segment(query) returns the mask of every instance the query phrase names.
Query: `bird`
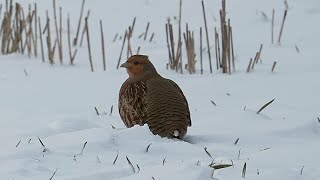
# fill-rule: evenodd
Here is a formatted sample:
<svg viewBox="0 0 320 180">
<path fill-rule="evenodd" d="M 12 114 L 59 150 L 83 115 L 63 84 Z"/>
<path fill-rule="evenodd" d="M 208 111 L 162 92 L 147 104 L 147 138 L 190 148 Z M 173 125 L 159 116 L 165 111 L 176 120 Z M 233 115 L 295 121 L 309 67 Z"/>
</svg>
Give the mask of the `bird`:
<svg viewBox="0 0 320 180">
<path fill-rule="evenodd" d="M 187 128 L 191 126 L 191 117 L 188 102 L 179 86 L 172 80 L 164 78 L 159 74 L 147 55 L 133 55 L 124 63 L 119 66 L 126 69 L 129 76 L 122 85 L 119 92 L 119 96 L 118 107 L 120 116 L 126 127 L 129 128 L 138 125 L 142 126 L 146 124 L 148 125 L 150 130 L 154 135 L 158 135 L 162 137 L 181 139 L 183 139 L 187 132 Z"/>
</svg>

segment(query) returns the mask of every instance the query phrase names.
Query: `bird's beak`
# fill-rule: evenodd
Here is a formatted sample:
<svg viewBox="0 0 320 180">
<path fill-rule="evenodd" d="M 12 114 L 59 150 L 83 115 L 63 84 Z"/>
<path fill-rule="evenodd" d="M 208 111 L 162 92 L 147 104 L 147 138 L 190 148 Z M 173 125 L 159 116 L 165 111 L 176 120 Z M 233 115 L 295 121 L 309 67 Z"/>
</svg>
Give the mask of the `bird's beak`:
<svg viewBox="0 0 320 180">
<path fill-rule="evenodd" d="M 120 67 L 126 68 L 130 67 L 129 66 L 128 62 L 126 62 L 122 64 L 121 65 Z"/>
</svg>

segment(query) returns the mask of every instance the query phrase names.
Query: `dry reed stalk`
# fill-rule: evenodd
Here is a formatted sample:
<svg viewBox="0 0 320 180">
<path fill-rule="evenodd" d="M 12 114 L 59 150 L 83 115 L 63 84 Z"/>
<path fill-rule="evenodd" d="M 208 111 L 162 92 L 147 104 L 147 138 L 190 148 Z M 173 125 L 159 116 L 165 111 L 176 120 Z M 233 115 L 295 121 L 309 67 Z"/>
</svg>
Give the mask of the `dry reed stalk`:
<svg viewBox="0 0 320 180">
<path fill-rule="evenodd" d="M 275 9 L 273 9 L 272 14 L 271 28 L 271 41 L 273 45 L 274 43 L 274 21 Z"/>
<path fill-rule="evenodd" d="M 40 34 L 39 32 L 40 38 L 41 51 L 42 57 L 42 62 L 45 62 L 44 51 L 43 43 L 42 36 L 41 24 L 40 17 L 38 17 L 39 27 Z"/>
<path fill-rule="evenodd" d="M 261 54 L 263 46 L 263 43 L 262 45 L 261 43 L 260 48 L 258 52 L 257 56 L 255 60 L 255 64 L 256 63 L 260 62 L 258 61 L 261 60 Z"/>
<path fill-rule="evenodd" d="M 10 0 L 9 11 L 10 14 L 12 14 L 13 10 L 13 0 Z"/>
<path fill-rule="evenodd" d="M 2 9 L 3 5 L 1 3 L 0 5 L 0 18 L 1 20 Z"/>
<path fill-rule="evenodd" d="M 183 73 L 182 62 L 182 38 L 181 27 L 182 11 L 182 0 L 180 0 L 179 7 L 179 22 L 178 26 L 179 24 L 178 29 L 178 44 L 177 57 L 176 55 L 177 59 L 178 60 L 176 60 L 179 65 L 180 63 L 180 68 L 181 74 Z"/>
<path fill-rule="evenodd" d="M 133 55 L 131 45 L 131 41 L 132 33 L 131 35 L 132 30 L 130 26 L 128 28 L 127 43 L 128 47 L 127 45 L 127 59 L 131 56 Z"/>
<path fill-rule="evenodd" d="M 105 51 L 105 47 L 104 36 L 103 29 L 102 20 L 100 20 L 100 25 L 101 39 L 102 54 L 103 60 L 103 68 L 105 72 L 106 70 L 106 66 Z"/>
<path fill-rule="evenodd" d="M 59 36 L 60 41 L 59 50 L 59 58 L 61 55 L 61 64 L 63 64 L 63 45 L 62 30 L 62 8 L 60 5 L 59 10 L 59 32 L 60 38 Z"/>
<path fill-rule="evenodd" d="M 17 30 L 16 35 L 17 33 L 17 38 L 20 38 L 20 45 L 19 49 L 20 53 L 23 53 L 23 34 L 22 36 L 23 31 L 25 28 L 26 24 L 24 20 L 22 20 L 21 14 L 22 12 L 20 4 L 16 3 L 16 18 Z"/>
<path fill-rule="evenodd" d="M 231 49 L 232 63 L 233 69 L 235 72 L 235 64 L 234 51 L 233 38 L 233 34 L 232 27 L 229 28 L 230 36 Z"/>
<path fill-rule="evenodd" d="M 166 39 L 168 52 L 169 58 L 169 63 L 167 63 L 171 65 L 172 63 L 172 58 L 170 46 L 169 38 L 169 34 L 168 30 L 169 32 L 168 24 L 165 25 L 166 31 Z"/>
<path fill-rule="evenodd" d="M 53 6 L 54 20 L 56 35 L 58 46 L 59 55 L 59 59 L 61 64 L 63 63 L 62 50 L 61 46 L 62 42 L 60 42 L 60 38 L 58 37 L 60 37 L 58 25 L 57 15 L 56 4 L 56 0 L 53 0 Z"/>
<path fill-rule="evenodd" d="M 190 38 L 191 36 L 190 42 L 191 40 L 190 48 L 191 54 L 190 52 L 191 56 L 190 54 L 191 58 L 191 64 L 190 71 L 191 69 L 192 73 L 195 73 L 195 67 L 196 61 L 195 56 L 196 58 L 195 49 L 195 42 L 194 37 L 194 33 L 193 30 L 191 34 Z"/>
<path fill-rule="evenodd" d="M 275 60 L 274 63 L 273 63 L 271 72 L 274 72 L 274 70 L 276 66 L 277 62 Z"/>
<path fill-rule="evenodd" d="M 71 46 L 70 31 L 70 15 L 68 14 L 67 24 L 68 38 L 68 46 L 69 54 L 70 64 L 72 65 L 73 64 L 72 57 Z"/>
<path fill-rule="evenodd" d="M 0 18 L 1 20 L 2 8 L 2 4 L 0 4 Z M 2 32 L 2 25 L 0 28 L 0 35 Z M 1 34 L 0 37 L 1 39 Z M 3 20 L 2 19 L 2 21 L 3 21 Z"/>
<path fill-rule="evenodd" d="M 189 47 L 190 49 L 189 43 L 190 45 L 189 39 L 190 41 L 189 37 L 189 33 L 188 31 L 185 33 L 183 33 L 184 38 L 185 42 L 186 50 L 187 54 L 188 64 L 185 65 L 185 69 L 187 69 L 191 75 L 189 63 L 190 59 L 190 53 L 189 49 L 190 51 Z"/>
<path fill-rule="evenodd" d="M 220 47 L 219 36 L 218 31 L 215 30 L 216 32 L 217 39 L 216 37 L 217 41 L 217 49 L 218 55 L 219 67 L 222 68 L 221 55 L 221 51 Z"/>
<path fill-rule="evenodd" d="M 29 32 L 32 34 L 30 34 L 33 46 L 33 52 L 35 57 L 37 57 L 37 39 L 36 39 L 34 34 L 33 31 L 34 31 L 33 28 L 33 21 L 36 21 L 37 18 L 35 10 L 33 10 L 32 15 L 32 19 L 29 25 L 31 31 Z"/>
<path fill-rule="evenodd" d="M 93 65 L 91 52 L 90 37 L 88 23 L 88 17 L 85 18 L 85 23 L 87 38 L 88 50 L 89 54 L 89 58 L 91 70 L 93 73 L 94 71 Z"/>
<path fill-rule="evenodd" d="M 115 42 L 118 36 L 118 34 L 117 32 L 113 39 L 113 42 Z"/>
<path fill-rule="evenodd" d="M 249 73 L 251 68 L 251 66 L 253 59 L 251 58 L 248 65 L 246 72 Z"/>
<path fill-rule="evenodd" d="M 254 59 L 252 63 L 251 69 L 254 69 L 255 65 L 259 55 L 259 52 L 257 52 Z"/>
<path fill-rule="evenodd" d="M 300 53 L 300 51 L 297 45 L 295 45 L 295 50 L 296 48 L 297 53 Z"/>
<path fill-rule="evenodd" d="M 130 33 L 129 32 L 131 31 L 131 27 L 129 27 L 127 33 L 128 31 L 127 38 L 127 58 L 126 56 L 127 60 L 130 56 L 130 51 L 131 53 L 132 56 L 132 51 L 129 50 L 131 50 L 130 37 Z"/>
<path fill-rule="evenodd" d="M 82 32 L 80 46 L 84 45 L 83 44 L 84 36 L 86 32 L 86 23 L 83 28 L 83 31 Z M 89 19 L 90 11 L 90 9 L 87 13 L 87 16 L 85 18 Z"/>
<path fill-rule="evenodd" d="M 119 69 L 120 63 L 122 56 L 123 51 L 126 39 L 128 38 L 126 38 L 127 34 L 127 30 L 126 29 L 125 34 L 123 40 L 122 47 L 120 53 L 120 54 L 117 65 L 117 69 Z"/>
<path fill-rule="evenodd" d="M 138 56 L 141 48 L 139 45 L 136 53 Z"/>
<path fill-rule="evenodd" d="M 189 48 L 189 42 L 190 44 L 189 39 L 189 37 L 190 33 L 189 35 L 188 23 L 186 23 L 186 32 L 184 33 L 183 34 L 184 39 L 186 48 L 187 56 L 189 62 L 190 54 L 189 50 L 188 52 Z M 186 64 L 187 66 L 189 65 L 187 64 Z"/>
<path fill-rule="evenodd" d="M 82 2 L 80 14 L 78 22 L 77 33 L 76 31 L 76 36 L 73 41 L 73 46 L 76 46 L 77 44 L 79 34 L 80 30 L 81 23 L 82 19 L 83 13 L 84 8 L 85 0 L 82 1 Z"/>
<path fill-rule="evenodd" d="M 34 4 L 35 18 L 34 28 L 35 32 L 34 35 L 35 39 L 34 48 L 35 57 L 37 58 L 38 56 L 38 16 L 37 3 Z"/>
<path fill-rule="evenodd" d="M 187 68 L 190 74 L 191 74 L 195 73 L 195 59 L 194 42 L 194 32 L 191 33 L 189 29 L 188 31 L 188 22 L 186 25 L 186 33 L 182 34 L 184 35 L 185 45 L 186 45 L 187 57 L 188 61 Z"/>
<path fill-rule="evenodd" d="M 202 27 L 200 27 L 200 71 L 202 75 L 203 73 L 203 60 L 202 45 L 202 38 L 203 40 L 202 35 Z"/>
<path fill-rule="evenodd" d="M 52 48 L 51 39 L 50 21 L 49 14 L 48 16 L 48 11 L 46 11 L 47 17 L 47 40 L 48 56 L 50 64 L 54 64 L 54 61 L 53 57 L 54 55 L 53 51 L 54 52 Z"/>
<path fill-rule="evenodd" d="M 210 49 L 209 36 L 208 32 L 207 23 L 206 17 L 204 4 L 203 0 L 202 1 L 202 7 L 204 20 L 205 26 L 206 35 L 207 43 L 208 51 L 209 61 L 210 73 L 212 73 L 212 67 L 211 56 Z"/>
<path fill-rule="evenodd" d="M 146 33 L 143 33 L 139 35 L 138 38 L 139 39 L 141 39 L 144 35 Z"/>
<path fill-rule="evenodd" d="M 48 27 L 48 23 L 47 22 L 42 32 L 39 33 L 45 34 L 45 32 L 46 32 Z"/>
<path fill-rule="evenodd" d="M 32 24 L 34 13 L 31 14 L 31 5 L 29 5 L 29 10 L 27 20 L 29 27 L 27 34 L 28 40 L 27 45 L 28 53 L 28 57 L 30 60 L 31 56 L 32 46 L 31 46 L 34 41 L 32 26 Z"/>
<path fill-rule="evenodd" d="M 283 29 L 287 14 L 287 8 L 284 12 L 284 14 L 282 22 L 280 31 L 278 40 L 278 44 L 281 44 L 281 40 Z"/>
<path fill-rule="evenodd" d="M 73 54 L 72 53 L 71 39 L 70 26 L 70 17 L 68 13 L 68 20 L 67 24 L 68 28 L 68 46 L 69 52 L 70 64 L 73 65 L 74 63 L 75 56 L 77 52 L 77 49 L 75 50 Z"/>
<path fill-rule="evenodd" d="M 182 60 L 182 41 L 180 40 L 181 41 L 177 41 L 179 42 L 178 45 L 176 57 L 177 59 L 176 58 L 177 65 L 176 70 L 178 73 L 178 69 L 180 69 L 180 71 L 181 75 L 183 73 Z"/>
<path fill-rule="evenodd" d="M 56 47 L 58 46 L 58 38 L 56 38 L 55 41 L 53 48 L 52 47 L 53 59 L 54 59 Z"/>
<path fill-rule="evenodd" d="M 225 6 L 226 8 L 225 2 L 226 1 L 222 0 L 222 7 L 219 12 L 220 14 L 221 33 L 221 45 L 222 49 L 221 60 L 221 64 L 223 73 L 227 73 L 227 62 L 226 45 L 227 41 L 226 36 L 226 15 Z"/>
<path fill-rule="evenodd" d="M 134 28 L 135 27 L 136 17 L 134 17 L 131 27 L 131 31 L 130 33 L 132 36 Z"/>
<path fill-rule="evenodd" d="M 150 22 L 148 22 L 146 28 L 144 35 L 144 42 L 146 40 L 149 28 L 150 24 Z"/>
<path fill-rule="evenodd" d="M 29 39 L 27 25 L 28 20 L 27 22 L 28 16 L 27 19 L 25 17 L 23 8 L 21 8 L 22 20 L 24 24 L 23 29 L 24 27 L 25 36 L 26 40 L 25 41 L 23 45 L 23 42 L 22 41 L 23 46 L 22 44 L 22 54 L 24 54 L 24 52 L 28 44 L 29 40 L 28 37 Z"/>
<path fill-rule="evenodd" d="M 220 60 L 219 59 L 220 53 L 218 49 L 219 37 L 216 27 L 215 28 L 215 49 L 216 59 L 216 63 L 217 71 L 219 69 L 220 65 Z"/>
<path fill-rule="evenodd" d="M 152 33 L 151 37 L 150 38 L 149 42 L 153 42 L 152 41 L 154 37 L 155 33 Z"/>
<path fill-rule="evenodd" d="M 287 0 L 284 0 L 284 2 L 286 10 L 290 9 L 289 8 L 289 6 Z"/>
<path fill-rule="evenodd" d="M 8 12 L 8 0 L 6 0 L 6 12 Z"/>
<path fill-rule="evenodd" d="M 227 26 L 226 26 L 225 22 L 221 22 L 222 24 L 222 29 L 221 27 L 222 31 L 221 35 L 222 41 L 221 39 L 222 45 L 222 54 L 221 58 L 222 57 L 221 61 L 223 73 L 227 73 L 227 49 L 226 51 L 227 47 L 227 44 L 226 29 Z M 221 13 L 221 14 L 224 12 L 220 11 Z M 224 15 L 220 15 L 222 16 Z"/>
<path fill-rule="evenodd" d="M 11 29 L 11 17 L 10 13 L 7 13 L 4 17 L 3 21 L 2 22 L 1 30 L 2 34 L 2 39 L 1 50 L 2 54 L 7 54 L 7 50 L 8 44 L 10 37 L 9 39 L 12 30 Z"/>
<path fill-rule="evenodd" d="M 228 24 L 226 28 L 227 40 L 227 44 L 226 51 L 228 52 L 226 52 L 228 60 L 228 71 L 231 76 L 231 56 L 230 54 L 231 48 L 230 49 L 231 44 L 231 40 L 230 42 L 231 37 L 230 30 L 231 26 L 230 25 L 230 19 L 228 19 Z"/>
<path fill-rule="evenodd" d="M 172 24 L 169 23 L 171 22 L 168 22 L 169 27 L 170 43 L 171 50 L 172 60 L 171 65 L 170 63 L 171 69 L 175 69 L 176 65 L 177 66 L 175 61 L 176 59 L 175 50 L 174 46 L 175 47 L 174 37 L 173 33 L 173 29 Z M 167 20 L 169 21 L 169 19 Z"/>
<path fill-rule="evenodd" d="M 19 49 L 19 44 L 21 44 L 22 33 L 23 29 L 21 28 L 22 24 L 24 25 L 25 23 L 21 23 L 20 18 L 21 7 L 19 3 L 16 3 L 15 11 L 15 15 L 14 20 L 16 23 L 17 24 L 13 25 L 13 32 L 14 36 L 12 41 L 12 45 L 9 52 L 7 53 L 13 53 L 17 51 L 21 51 Z"/>
</svg>

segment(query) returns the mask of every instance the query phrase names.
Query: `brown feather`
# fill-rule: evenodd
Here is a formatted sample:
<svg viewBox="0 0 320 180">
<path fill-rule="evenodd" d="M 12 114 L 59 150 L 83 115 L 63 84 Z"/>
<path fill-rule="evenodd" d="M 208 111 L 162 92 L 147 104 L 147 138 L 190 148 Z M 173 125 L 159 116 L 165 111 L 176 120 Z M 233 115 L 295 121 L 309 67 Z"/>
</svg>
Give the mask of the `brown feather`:
<svg viewBox="0 0 320 180">
<path fill-rule="evenodd" d="M 120 116 L 126 126 L 127 127 L 131 127 L 137 124 L 139 125 L 143 125 L 145 124 L 146 114 L 145 102 L 146 92 L 146 87 L 144 82 L 143 81 L 139 81 L 132 83 L 127 83 L 126 84 L 127 80 L 122 86 L 120 90 L 119 97 L 119 104 L 118 102 Z"/>
<path fill-rule="evenodd" d="M 160 135 L 161 137 L 178 138 L 183 138 L 187 132 L 188 126 L 191 126 L 191 122 L 190 113 L 187 100 L 179 86 L 172 80 L 163 78 L 158 74 L 150 61 L 149 61 L 147 56 L 140 55 L 136 55 L 129 58 L 127 62 L 122 65 L 122 67 L 126 67 L 129 75 L 129 77 L 123 84 L 119 93 L 119 111 L 121 118 L 126 126 L 127 127 L 131 127 L 137 124 L 140 125 L 147 123 L 152 133 Z M 177 131 L 179 135 L 175 135 Z"/>
</svg>

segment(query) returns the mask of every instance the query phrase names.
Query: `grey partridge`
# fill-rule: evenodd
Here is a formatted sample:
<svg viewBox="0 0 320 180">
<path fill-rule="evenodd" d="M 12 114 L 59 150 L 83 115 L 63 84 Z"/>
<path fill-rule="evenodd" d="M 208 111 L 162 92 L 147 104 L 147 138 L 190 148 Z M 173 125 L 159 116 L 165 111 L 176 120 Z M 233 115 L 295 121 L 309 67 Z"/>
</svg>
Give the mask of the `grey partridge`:
<svg viewBox="0 0 320 180">
<path fill-rule="evenodd" d="M 129 75 L 129 77 L 122 85 L 119 94 L 119 113 L 125 125 L 129 128 L 135 125 L 141 125 L 148 124 L 149 128 L 153 134 L 161 135 L 161 137 L 176 138 L 182 139 L 186 135 L 188 126 L 191 126 L 191 121 L 188 103 L 182 91 L 174 81 L 164 78 L 158 74 L 153 64 L 149 61 L 148 56 L 142 55 L 133 55 L 124 63 L 120 67 L 126 68 Z"/>
</svg>

